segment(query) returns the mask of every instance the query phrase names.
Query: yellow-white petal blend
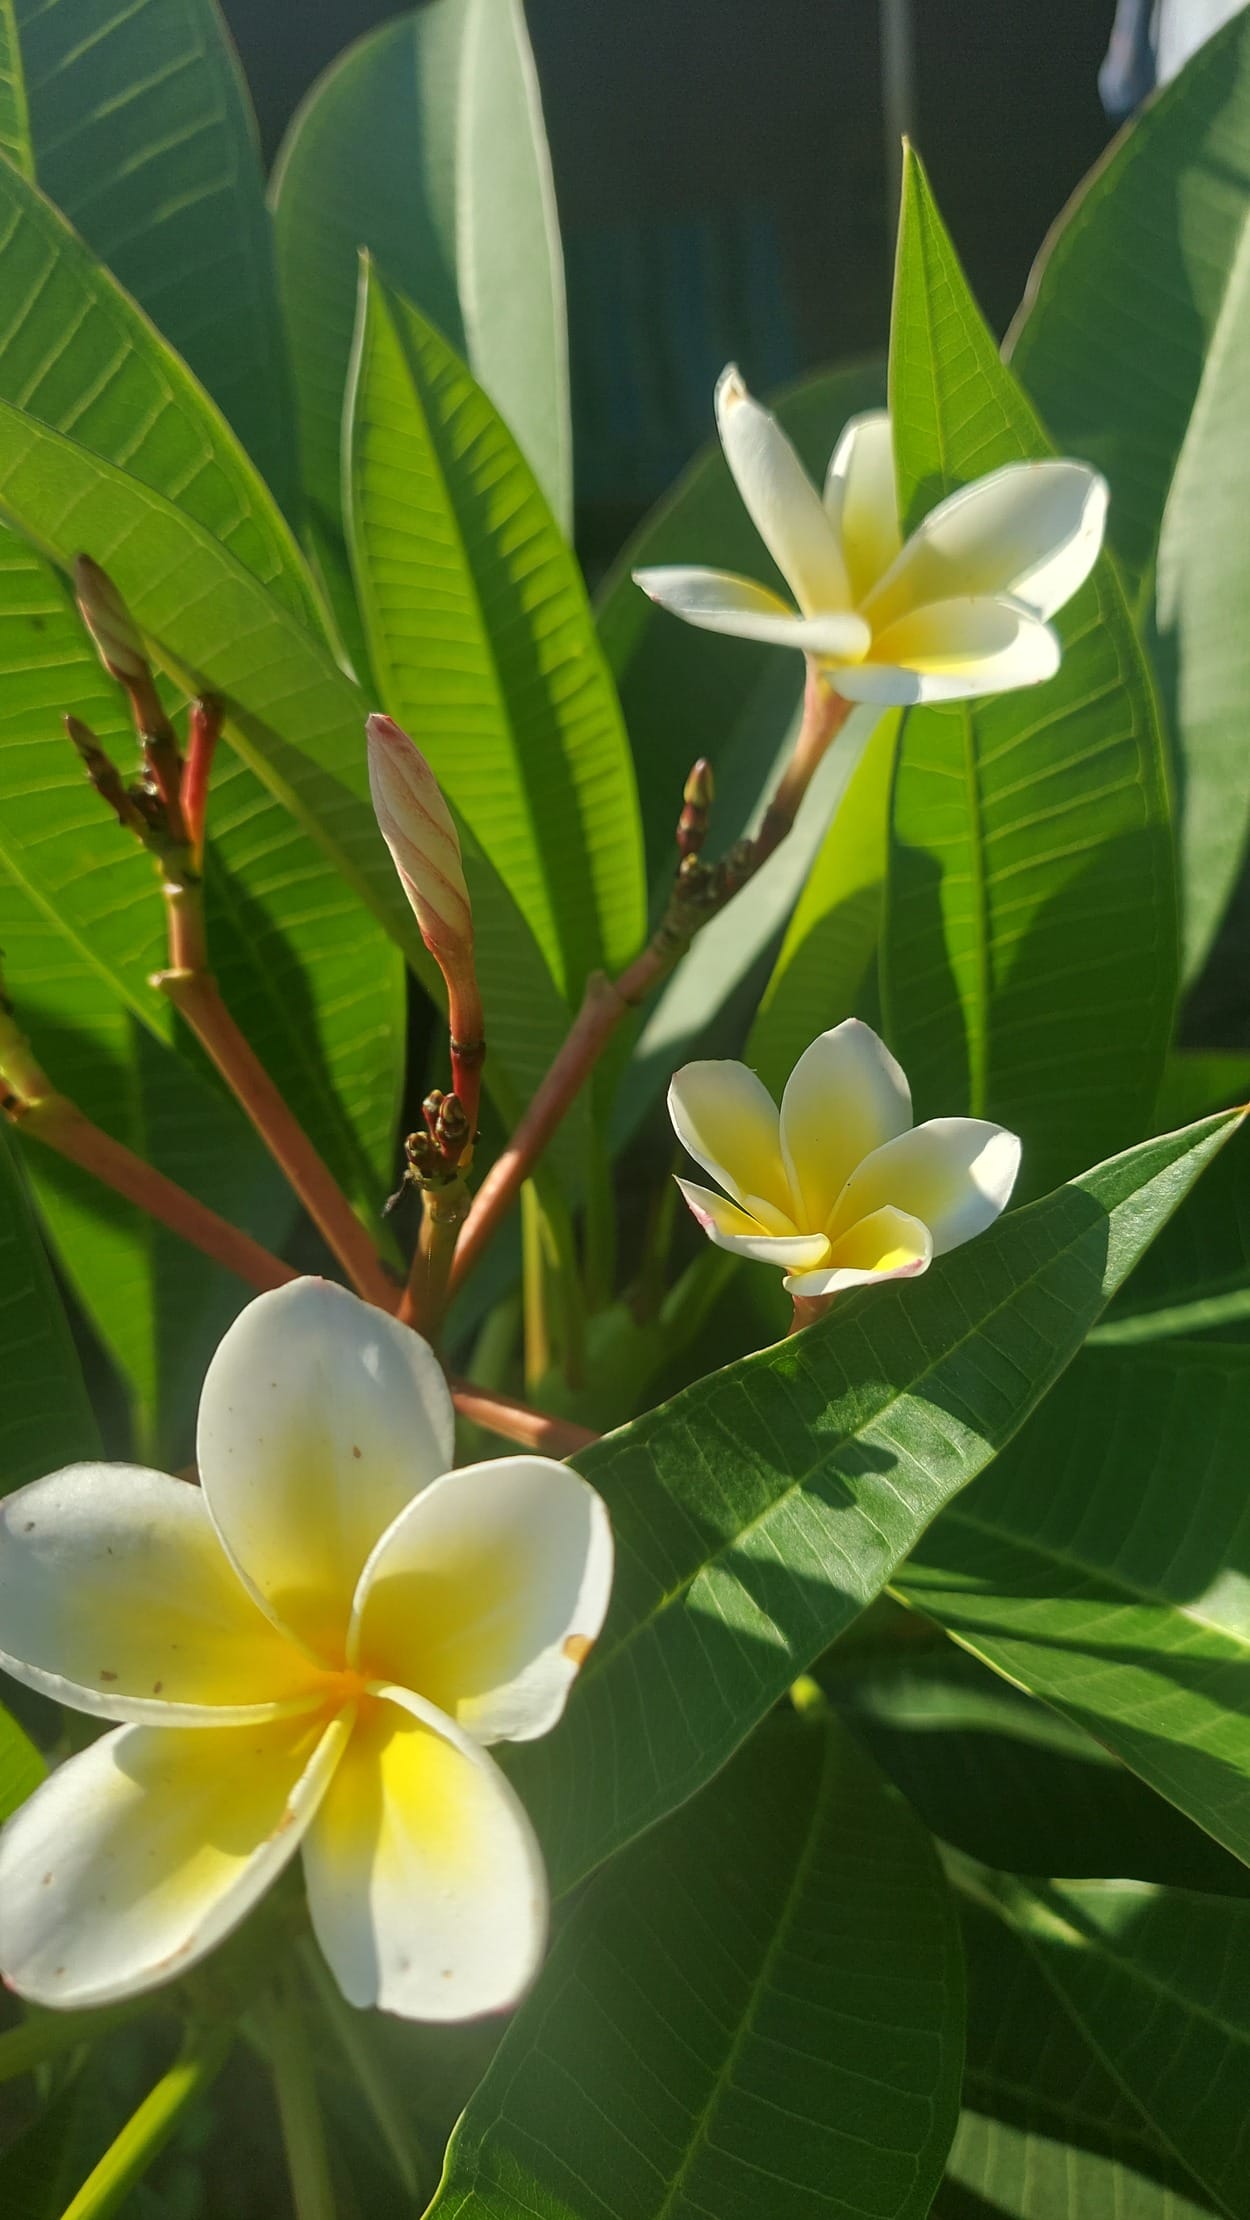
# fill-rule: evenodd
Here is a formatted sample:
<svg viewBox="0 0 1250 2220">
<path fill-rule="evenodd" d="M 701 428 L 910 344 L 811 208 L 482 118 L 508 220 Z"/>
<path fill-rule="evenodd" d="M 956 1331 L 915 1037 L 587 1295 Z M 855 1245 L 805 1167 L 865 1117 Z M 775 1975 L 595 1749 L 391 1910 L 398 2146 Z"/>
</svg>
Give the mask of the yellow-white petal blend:
<svg viewBox="0 0 1250 2220">
<path fill-rule="evenodd" d="M 683 1196 L 713 1242 L 725 1250 L 783 1268 L 787 1291 L 810 1299 L 878 1280 L 915 1276 L 933 1259 L 984 1231 L 1007 1205 L 1020 1165 L 1018 1137 L 984 1120 L 944 1117 L 913 1128 L 908 1083 L 894 1058 L 872 1029 L 853 1018 L 822 1035 L 804 1052 L 787 1083 L 779 1110 L 756 1076 L 737 1062 L 698 1062 L 677 1071 L 669 1091 L 670 1114 L 680 1141 L 725 1192 L 678 1180 Z"/>
<path fill-rule="evenodd" d="M 797 611 L 773 590 L 734 574 L 687 566 L 654 567 L 635 572 L 637 583 L 662 607 L 704 629 L 795 647 L 815 659 L 832 688 L 846 698 L 885 706 L 968 698 L 1038 683 L 1054 674 L 1060 659 L 1059 641 L 1047 621 L 1084 584 L 1101 548 L 1107 501 L 1106 481 L 1082 463 L 1060 460 L 1006 465 L 941 502 L 903 543 L 889 416 L 879 411 L 851 420 L 834 451 L 821 500 L 784 432 L 730 367 L 718 382 L 715 410 L 725 455 L 746 507 L 797 604 Z"/>
<path fill-rule="evenodd" d="M 202 1487 L 130 1466 L 78 1465 L 17 1491 L 0 1505 L 0 1665 L 71 1706 L 122 1723 L 57 1769 L 0 1833 L 0 1973 L 18 1993 L 44 2005 L 78 2006 L 137 1994 L 178 1975 L 222 1940 L 301 1850 L 315 1933 L 349 2001 L 427 2020 L 460 2019 L 513 2004 L 536 1972 L 547 1934 L 547 1887 L 526 1812 L 485 1746 L 548 1732 L 607 1611 L 613 1550 L 606 1511 L 596 1492 L 565 1466 L 527 1455 L 451 1472 L 453 1417 L 444 1376 L 425 1343 L 398 1322 L 330 1283 L 306 1279 L 256 1299 L 235 1321 L 208 1368 L 197 1440 Z"/>
</svg>

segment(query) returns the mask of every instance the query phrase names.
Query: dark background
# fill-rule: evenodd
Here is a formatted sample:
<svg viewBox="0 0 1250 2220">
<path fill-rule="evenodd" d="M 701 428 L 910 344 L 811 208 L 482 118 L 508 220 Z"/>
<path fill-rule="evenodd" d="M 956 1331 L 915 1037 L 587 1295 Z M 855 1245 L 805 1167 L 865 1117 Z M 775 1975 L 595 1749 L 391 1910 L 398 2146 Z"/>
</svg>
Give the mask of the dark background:
<svg viewBox="0 0 1250 2220">
<path fill-rule="evenodd" d="M 729 357 L 764 391 L 822 363 L 880 348 L 887 332 L 893 212 L 881 96 L 878 0 L 528 0 L 527 13 L 541 80 L 567 259 L 580 501 L 610 536 L 659 493 L 709 431 L 711 382 Z M 1112 0 L 913 0 L 915 135 L 974 286 L 991 321 L 1005 328 L 1047 227 L 1111 134 L 1095 84 L 1113 13 Z M 403 9 L 398 0 L 224 0 L 271 160 L 301 96 L 342 47 Z"/>
</svg>

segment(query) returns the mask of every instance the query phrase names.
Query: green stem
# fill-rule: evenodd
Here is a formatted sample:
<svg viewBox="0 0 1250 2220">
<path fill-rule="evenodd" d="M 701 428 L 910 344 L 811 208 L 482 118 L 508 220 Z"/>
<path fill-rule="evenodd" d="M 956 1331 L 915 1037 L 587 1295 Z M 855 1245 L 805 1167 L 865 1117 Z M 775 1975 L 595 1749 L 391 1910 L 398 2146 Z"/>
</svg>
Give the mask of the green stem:
<svg viewBox="0 0 1250 2220">
<path fill-rule="evenodd" d="M 314 2060 L 298 1992 L 283 1978 L 269 1990 L 256 2008 L 274 2082 L 296 2220 L 335 2220 L 335 2202 L 324 2124 L 316 2088 Z"/>
<path fill-rule="evenodd" d="M 232 2024 L 221 2023 L 189 2028 L 178 2058 L 144 2100 L 66 2208 L 61 2220 L 102 2220 L 114 2213 L 158 2156 L 189 2106 L 204 2094 L 220 2070 L 232 2046 L 236 2032 Z"/>
<path fill-rule="evenodd" d="M 405 2189 L 415 2199 L 419 2188 L 419 2170 L 423 2155 L 412 2134 L 409 2105 L 399 2101 L 368 2041 L 367 2016 L 347 2003 L 315 1945 L 300 1951 L 304 1966 L 323 2011 L 358 2084 Z"/>
</svg>

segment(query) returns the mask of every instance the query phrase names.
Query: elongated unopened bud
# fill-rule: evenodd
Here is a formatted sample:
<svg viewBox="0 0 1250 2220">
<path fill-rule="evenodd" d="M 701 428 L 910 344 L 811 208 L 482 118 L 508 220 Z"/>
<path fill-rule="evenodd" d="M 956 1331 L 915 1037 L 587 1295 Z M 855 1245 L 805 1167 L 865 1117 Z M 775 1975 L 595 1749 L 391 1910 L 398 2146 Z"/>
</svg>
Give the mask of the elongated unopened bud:
<svg viewBox="0 0 1250 2220">
<path fill-rule="evenodd" d="M 76 556 L 73 568 L 75 594 L 82 614 L 108 673 L 127 687 L 150 678 L 149 668 L 140 633 L 117 587 L 107 573 L 86 554 Z"/>
<path fill-rule="evenodd" d="M 456 828 L 434 775 L 418 748 L 391 718 L 375 713 L 368 718 L 366 728 L 371 792 L 378 823 L 412 907 L 425 945 L 444 969 L 472 958 L 473 920 Z"/>
</svg>

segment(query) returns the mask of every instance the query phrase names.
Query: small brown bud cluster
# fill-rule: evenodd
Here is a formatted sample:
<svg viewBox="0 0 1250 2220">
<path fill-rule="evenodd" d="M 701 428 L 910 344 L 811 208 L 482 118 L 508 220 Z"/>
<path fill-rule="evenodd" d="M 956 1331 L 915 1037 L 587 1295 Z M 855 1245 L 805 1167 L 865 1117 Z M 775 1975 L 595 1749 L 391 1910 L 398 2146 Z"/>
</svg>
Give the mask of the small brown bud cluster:
<svg viewBox="0 0 1250 2220">
<path fill-rule="evenodd" d="M 707 838 L 710 811 L 714 798 L 714 779 L 711 765 L 707 759 L 699 758 L 688 775 L 683 792 L 683 808 L 678 821 L 676 840 L 679 854 L 683 861 L 698 854 Z"/>
<path fill-rule="evenodd" d="M 399 1187 L 384 1206 L 384 1215 L 389 1215 L 411 1185 L 433 1191 L 457 1179 L 472 1138 L 469 1118 L 457 1094 L 433 1089 L 422 1102 L 423 1129 L 408 1135 L 404 1142 L 405 1169 Z"/>
</svg>

